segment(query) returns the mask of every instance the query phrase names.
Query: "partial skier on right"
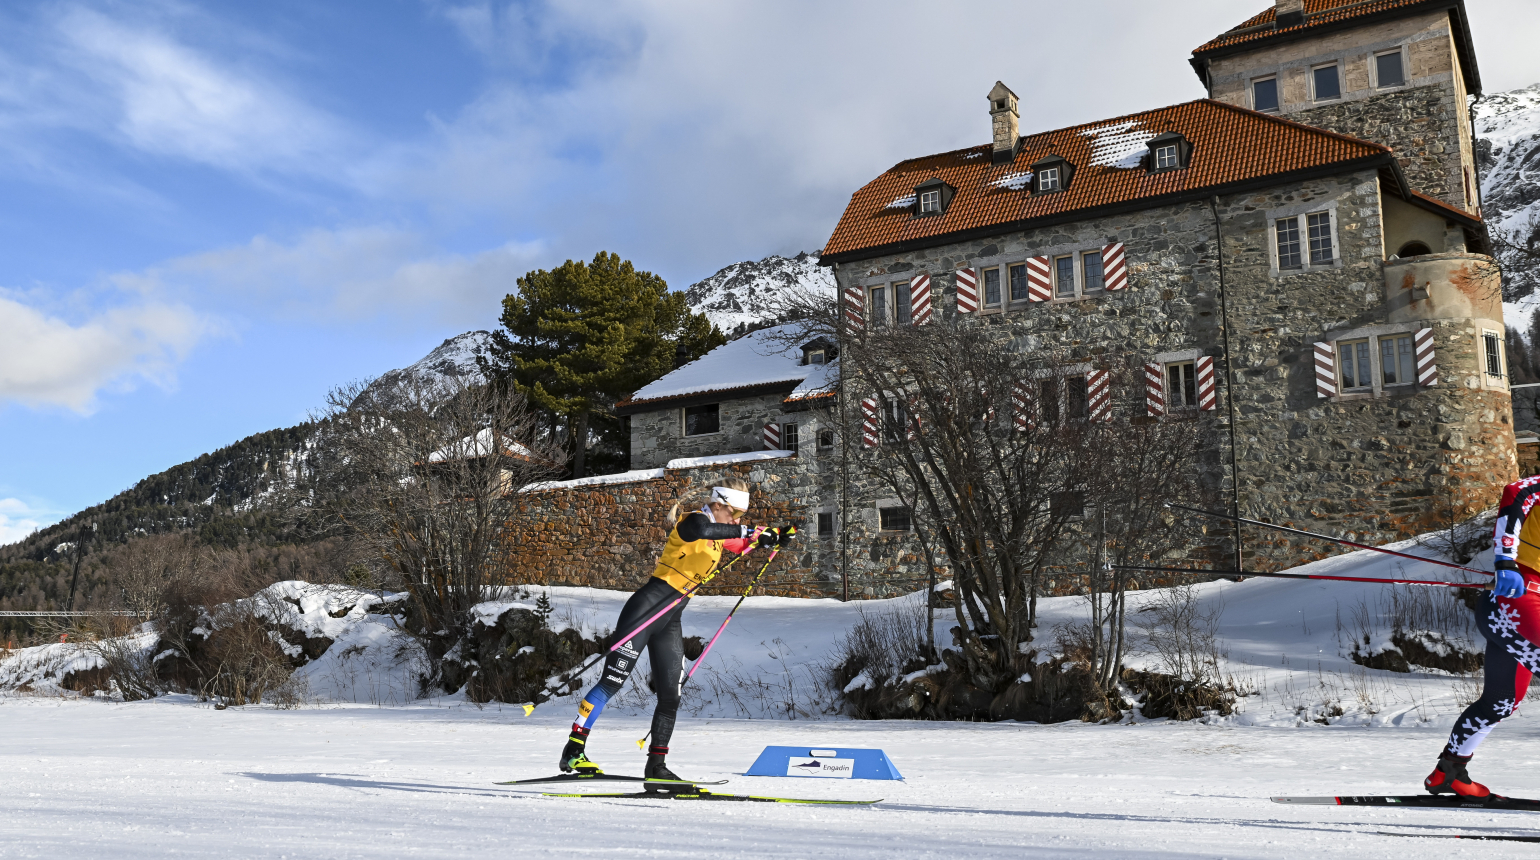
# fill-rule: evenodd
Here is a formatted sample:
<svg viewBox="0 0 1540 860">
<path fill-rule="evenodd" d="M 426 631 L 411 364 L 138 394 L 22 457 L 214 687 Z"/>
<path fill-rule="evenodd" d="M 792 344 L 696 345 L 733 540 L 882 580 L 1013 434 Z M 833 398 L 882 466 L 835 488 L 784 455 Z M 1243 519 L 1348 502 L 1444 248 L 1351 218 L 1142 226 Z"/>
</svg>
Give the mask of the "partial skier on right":
<svg viewBox="0 0 1540 860">
<path fill-rule="evenodd" d="M 1477 748 L 1500 721 L 1515 713 L 1528 688 L 1532 674 L 1540 672 L 1540 515 L 1530 521 L 1531 509 L 1540 503 L 1540 475 L 1511 483 L 1504 490 L 1494 532 L 1494 568 L 1496 579 L 1492 592 L 1483 592 L 1476 605 L 1477 626 L 1487 641 L 1484 665 L 1483 695 L 1460 715 L 1434 770 L 1423 782 L 1429 793 L 1482 797 L 1490 796 L 1490 790 L 1470 777 L 1466 768 Z"/>
</svg>

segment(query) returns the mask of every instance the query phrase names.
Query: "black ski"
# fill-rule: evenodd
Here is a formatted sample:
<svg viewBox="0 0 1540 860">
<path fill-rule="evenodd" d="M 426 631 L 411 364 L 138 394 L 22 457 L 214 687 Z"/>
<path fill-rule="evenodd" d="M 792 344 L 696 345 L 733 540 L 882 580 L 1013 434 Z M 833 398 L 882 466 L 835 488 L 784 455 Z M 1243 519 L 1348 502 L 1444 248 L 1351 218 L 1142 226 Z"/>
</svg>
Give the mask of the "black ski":
<svg viewBox="0 0 1540 860">
<path fill-rule="evenodd" d="M 702 790 L 694 791 L 675 791 L 663 790 L 632 793 L 557 793 L 545 792 L 543 796 L 573 798 L 633 799 L 753 802 L 829 805 L 871 805 L 882 800 L 835 800 L 788 798 L 779 797 L 717 794 Z"/>
<path fill-rule="evenodd" d="M 1471 797 L 1456 795 L 1411 795 L 1407 796 L 1348 796 L 1326 797 L 1272 797 L 1273 802 L 1287 804 L 1358 806 L 1393 806 L 1407 808 L 1455 808 L 1497 810 L 1540 810 L 1540 800 L 1490 795 L 1486 797 Z"/>
<path fill-rule="evenodd" d="M 1406 833 L 1381 831 L 1377 835 L 1423 838 L 1444 838 L 1495 841 L 1532 842 L 1540 843 L 1540 836 L 1493 835 L 1473 834 Z"/>
<path fill-rule="evenodd" d="M 570 773 L 546 777 L 500 782 L 494 783 L 498 785 L 520 785 L 550 783 L 589 782 L 601 781 L 642 782 L 651 785 L 692 787 L 700 785 L 724 785 L 728 780 L 712 781 L 667 780 L 650 780 L 643 777 L 609 774 Z"/>
</svg>

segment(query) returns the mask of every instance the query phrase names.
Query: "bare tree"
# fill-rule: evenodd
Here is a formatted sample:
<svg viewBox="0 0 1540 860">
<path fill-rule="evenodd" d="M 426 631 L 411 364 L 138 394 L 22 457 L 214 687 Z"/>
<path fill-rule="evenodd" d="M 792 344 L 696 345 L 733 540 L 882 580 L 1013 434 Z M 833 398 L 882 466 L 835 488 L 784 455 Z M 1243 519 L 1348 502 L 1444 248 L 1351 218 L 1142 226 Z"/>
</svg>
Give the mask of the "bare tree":
<svg viewBox="0 0 1540 860">
<path fill-rule="evenodd" d="M 499 579 L 491 556 L 500 530 L 516 527 L 517 508 L 508 498 L 527 485 L 560 474 L 565 458 L 559 446 L 537 432 L 536 414 L 520 396 L 494 386 L 428 382 L 409 376 L 381 389 L 361 382 L 332 391 L 320 420 L 319 438 L 298 488 L 314 500 L 313 513 L 332 519 L 411 596 L 418 615 L 413 633 L 424 640 L 435 663 L 466 624 L 469 611 Z"/>
</svg>

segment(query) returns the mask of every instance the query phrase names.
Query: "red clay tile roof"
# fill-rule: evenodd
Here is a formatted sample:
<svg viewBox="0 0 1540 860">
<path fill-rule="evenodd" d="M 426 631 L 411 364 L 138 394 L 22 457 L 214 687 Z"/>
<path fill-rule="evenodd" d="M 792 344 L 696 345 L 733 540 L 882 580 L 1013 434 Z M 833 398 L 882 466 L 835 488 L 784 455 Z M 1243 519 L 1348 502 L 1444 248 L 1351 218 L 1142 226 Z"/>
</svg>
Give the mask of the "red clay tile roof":
<svg viewBox="0 0 1540 860">
<path fill-rule="evenodd" d="M 1370 18 L 1387 18 L 1452 9 L 1455 40 L 1468 90 L 1479 96 L 1481 88 L 1462 0 L 1303 0 L 1304 23 L 1280 29 L 1276 25 L 1276 9 L 1273 5 L 1195 49 L 1193 63 L 1201 78 L 1207 81 L 1202 61 L 1205 56 L 1217 56 L 1258 47 L 1269 41 L 1282 41 L 1312 35 L 1318 31 L 1358 26 L 1369 22 Z"/>
<path fill-rule="evenodd" d="M 990 144 L 901 162 L 856 192 L 824 249 L 822 259 L 827 262 L 854 260 L 893 250 L 942 244 L 966 238 L 963 234 L 985 234 L 1092 217 L 1109 208 L 1151 206 L 1284 175 L 1317 170 L 1342 170 L 1393 162 L 1388 147 L 1208 99 L 1024 137 L 1013 163 L 992 164 Z M 1193 146 L 1187 168 L 1150 174 L 1142 166 L 1123 166 L 1147 151 L 1143 140 L 1170 131 L 1181 133 Z M 1031 194 L 1022 181 L 1034 163 L 1050 155 L 1061 155 L 1076 167 L 1070 185 L 1063 193 Z M 911 206 L 897 207 L 921 182 L 937 177 L 957 189 L 948 208 L 942 216 L 913 217 Z"/>
</svg>

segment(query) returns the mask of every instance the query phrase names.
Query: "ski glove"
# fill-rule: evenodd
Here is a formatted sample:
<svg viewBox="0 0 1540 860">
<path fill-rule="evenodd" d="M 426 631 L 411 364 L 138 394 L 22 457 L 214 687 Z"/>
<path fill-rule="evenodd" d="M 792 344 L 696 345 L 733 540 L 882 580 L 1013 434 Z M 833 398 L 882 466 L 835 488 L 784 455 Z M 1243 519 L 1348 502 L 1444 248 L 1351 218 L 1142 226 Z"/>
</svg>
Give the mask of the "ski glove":
<svg viewBox="0 0 1540 860">
<path fill-rule="evenodd" d="M 1526 583 L 1515 562 L 1509 559 L 1497 559 L 1494 564 L 1496 578 L 1493 589 L 1495 596 L 1510 599 L 1522 596 L 1526 590 Z"/>
<path fill-rule="evenodd" d="M 783 547 L 789 544 L 795 537 L 797 533 L 796 527 L 788 525 L 776 530 L 778 536 L 777 547 Z"/>
<path fill-rule="evenodd" d="M 758 534 L 757 543 L 757 547 L 766 549 L 773 548 L 779 545 L 780 540 L 779 535 L 779 529 L 765 529 Z"/>
</svg>

